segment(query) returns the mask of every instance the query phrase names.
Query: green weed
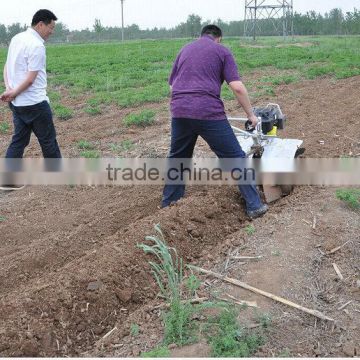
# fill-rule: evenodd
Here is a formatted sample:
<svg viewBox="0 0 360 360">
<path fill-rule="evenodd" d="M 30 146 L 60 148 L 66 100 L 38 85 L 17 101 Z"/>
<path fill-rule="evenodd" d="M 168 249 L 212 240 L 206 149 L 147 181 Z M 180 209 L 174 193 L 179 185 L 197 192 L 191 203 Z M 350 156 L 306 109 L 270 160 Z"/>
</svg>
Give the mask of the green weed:
<svg viewBox="0 0 360 360">
<path fill-rule="evenodd" d="M 98 115 L 102 113 L 101 109 L 97 106 L 89 106 L 84 109 L 85 113 L 86 113 L 93 116 Z"/>
<path fill-rule="evenodd" d="M 145 358 L 169 358 L 170 356 L 170 351 L 167 346 L 160 346 L 148 352 L 141 353 L 140 357 Z"/>
<path fill-rule="evenodd" d="M 245 232 L 248 233 L 246 234 L 250 236 L 254 234 L 256 230 L 254 226 L 251 223 L 249 226 L 248 224 L 245 228 Z"/>
<path fill-rule="evenodd" d="M 122 151 L 122 150 L 127 151 L 133 149 L 135 145 L 131 140 L 123 140 L 119 143 L 111 143 L 110 146 L 110 150 L 115 152 Z"/>
<path fill-rule="evenodd" d="M 190 303 L 182 301 L 183 265 L 182 259 L 178 256 L 175 248 L 169 248 L 165 243 L 164 237 L 159 225 L 155 225 L 155 230 L 158 235 L 148 236 L 144 240 L 151 241 L 153 245 L 140 244 L 136 245 L 147 254 L 151 254 L 155 256 L 158 262 L 149 261 L 149 263 L 152 269 L 152 273 L 159 287 L 162 294 L 170 302 L 170 308 L 164 318 L 165 330 L 164 343 L 167 344 L 175 343 L 181 345 L 188 343 L 194 339 L 194 329 L 190 320 L 193 310 Z"/>
<path fill-rule="evenodd" d="M 139 126 L 143 127 L 148 126 L 154 123 L 156 113 L 154 111 L 150 110 L 144 110 L 139 113 L 129 114 L 129 115 L 125 117 L 123 121 L 126 126 L 130 126 L 132 125 Z"/>
<path fill-rule="evenodd" d="M 191 321 L 191 317 L 194 312 L 192 305 L 188 302 L 183 303 L 178 300 L 174 300 L 170 303 L 170 307 L 169 311 L 165 314 L 164 319 L 165 328 L 164 331 L 164 343 L 168 345 L 174 343 L 179 345 L 183 345 L 191 343 L 196 341 L 196 332 L 197 328 L 196 323 Z"/>
<path fill-rule="evenodd" d="M 6 221 L 6 217 L 2 216 L 0 216 L 0 222 L 2 222 Z"/>
<path fill-rule="evenodd" d="M 222 99 L 227 100 L 232 100 L 234 99 L 234 95 L 233 93 L 228 86 L 224 85 L 222 88 L 221 95 Z"/>
<path fill-rule="evenodd" d="M 256 319 L 260 324 L 263 328 L 267 328 L 271 325 L 272 319 L 271 315 L 267 313 L 261 313 L 256 315 Z"/>
<path fill-rule="evenodd" d="M 48 91 L 48 96 L 50 100 L 51 103 L 59 103 L 61 99 L 61 97 L 60 93 L 57 92 L 53 90 L 49 90 L 51 91 Z"/>
<path fill-rule="evenodd" d="M 153 236 L 146 236 L 144 240 L 153 242 L 153 245 L 140 244 L 136 245 L 147 254 L 151 254 L 155 256 L 160 263 L 156 263 L 152 261 L 149 262 L 153 275 L 160 289 L 163 296 L 170 301 L 181 298 L 181 286 L 183 279 L 183 261 L 178 256 L 175 248 L 171 248 L 166 245 L 164 237 L 159 225 L 158 223 L 154 228 L 157 234 Z"/>
<path fill-rule="evenodd" d="M 271 251 L 271 255 L 274 256 L 281 256 L 281 254 L 280 250 L 273 250 L 275 251 Z"/>
<path fill-rule="evenodd" d="M 276 86 L 284 84 L 289 84 L 297 81 L 299 77 L 291 75 L 286 75 L 284 76 L 279 76 L 272 79 L 271 80 L 271 84 Z"/>
<path fill-rule="evenodd" d="M 158 262 L 149 262 L 155 279 L 158 284 L 162 294 L 170 303 L 169 311 L 164 316 L 164 336 L 163 345 L 174 343 L 180 346 L 198 341 L 199 337 L 204 338 L 205 335 L 211 347 L 213 356 L 229 357 L 250 356 L 264 340 L 260 335 L 250 333 L 242 329 L 237 321 L 238 310 L 226 303 L 220 302 L 207 302 L 193 306 L 188 300 L 181 299 L 186 293 L 181 290 L 186 288 L 193 297 L 200 285 L 199 279 L 192 273 L 183 284 L 183 262 L 178 256 L 175 249 L 166 246 L 159 224 L 155 228 L 157 234 L 153 236 L 147 236 L 146 240 L 151 241 L 152 245 L 140 244 L 136 245 L 148 254 L 154 255 Z M 220 316 L 210 318 L 204 323 L 192 320 L 194 315 L 200 314 L 206 309 L 215 307 L 221 310 Z M 152 352 L 141 355 L 143 356 L 168 356 L 167 347 L 158 347 Z"/>
<path fill-rule="evenodd" d="M 56 117 L 62 120 L 67 120 L 73 117 L 73 112 L 71 109 L 60 104 L 56 104 L 53 106 L 53 110 Z"/>
<path fill-rule="evenodd" d="M 189 290 L 190 296 L 194 297 L 196 295 L 196 291 L 197 291 L 201 284 L 200 280 L 193 274 L 191 274 L 187 279 L 185 284 L 188 290 Z"/>
<path fill-rule="evenodd" d="M 273 87 L 269 86 L 265 86 L 267 87 L 264 87 L 264 94 L 271 96 L 275 96 L 275 92 Z"/>
<path fill-rule="evenodd" d="M 360 189 L 340 189 L 336 190 L 336 197 L 346 203 L 346 205 L 350 207 L 352 209 L 356 210 L 360 209 Z"/>
<path fill-rule="evenodd" d="M 120 145 L 121 145 L 122 149 L 126 151 L 133 149 L 134 145 L 131 140 L 123 140 Z"/>
<path fill-rule="evenodd" d="M 95 149 L 95 148 L 94 144 L 86 140 L 82 140 L 78 141 L 77 145 L 78 149 L 85 150 L 91 150 Z"/>
<path fill-rule="evenodd" d="M 100 153 L 98 151 L 94 150 L 85 150 L 80 153 L 80 157 L 89 158 L 98 158 L 100 157 Z"/>
<path fill-rule="evenodd" d="M 112 152 L 118 153 L 122 151 L 122 148 L 120 144 L 115 143 L 111 143 L 110 142 L 109 147 Z"/>
<path fill-rule="evenodd" d="M 238 312 L 234 307 L 229 307 L 224 309 L 223 309 L 219 316 L 209 321 L 208 328 L 207 326 L 208 341 L 211 347 L 213 357 L 249 357 L 263 344 L 264 340 L 260 335 L 247 333 L 247 331 L 241 328 L 237 320 Z"/>
<path fill-rule="evenodd" d="M 1 124 L 0 122 L 0 134 L 6 134 L 10 129 L 10 125 L 7 123 L 2 122 Z"/>
<path fill-rule="evenodd" d="M 132 150 L 134 147 L 135 146 L 131 140 L 124 140 L 119 143 L 111 143 L 110 146 L 110 150 L 116 153 L 120 153 L 119 152 Z"/>
<path fill-rule="evenodd" d="M 134 323 L 132 323 L 130 327 L 130 335 L 134 337 L 137 337 L 138 336 L 140 332 L 140 328 L 138 324 Z"/>
</svg>

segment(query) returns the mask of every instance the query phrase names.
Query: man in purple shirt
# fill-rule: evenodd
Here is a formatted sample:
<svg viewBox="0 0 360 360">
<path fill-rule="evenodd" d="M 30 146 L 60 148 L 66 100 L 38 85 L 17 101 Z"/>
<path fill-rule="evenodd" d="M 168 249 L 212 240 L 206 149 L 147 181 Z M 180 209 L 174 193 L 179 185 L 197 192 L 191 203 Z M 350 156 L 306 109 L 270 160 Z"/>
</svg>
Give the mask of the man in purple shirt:
<svg viewBox="0 0 360 360">
<path fill-rule="evenodd" d="M 220 44 L 222 33 L 221 29 L 214 25 L 207 25 L 202 29 L 201 36 L 197 41 L 187 45 L 181 50 L 176 59 L 169 80 L 171 91 L 171 112 L 172 116 L 171 133 L 171 147 L 169 158 L 191 158 L 198 135 L 202 137 L 219 158 L 242 158 L 246 156 L 240 146 L 226 117 L 223 103 L 220 97 L 221 87 L 224 81 L 228 83 L 239 103 L 246 113 L 253 126 L 257 125 L 257 119 L 253 112 L 247 91 L 239 76 L 237 66 L 230 50 Z M 267 205 L 262 203 L 255 185 L 239 185 L 239 189 L 246 203 L 246 212 L 250 218 L 255 218 L 264 214 L 268 209 Z M 163 191 L 162 208 L 167 206 L 183 197 L 185 193 L 185 184 L 166 184 Z"/>
</svg>

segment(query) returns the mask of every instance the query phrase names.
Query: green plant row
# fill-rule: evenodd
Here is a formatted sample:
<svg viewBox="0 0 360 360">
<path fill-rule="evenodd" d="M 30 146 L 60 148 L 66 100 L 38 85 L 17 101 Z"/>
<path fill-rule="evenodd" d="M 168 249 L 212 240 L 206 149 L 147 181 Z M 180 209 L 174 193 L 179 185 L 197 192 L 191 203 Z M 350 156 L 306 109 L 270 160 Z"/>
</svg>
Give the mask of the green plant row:
<svg viewBox="0 0 360 360">
<path fill-rule="evenodd" d="M 162 101 L 169 97 L 169 87 L 167 82 L 172 65 L 177 53 L 191 39 L 172 39 L 174 40 L 136 41 L 120 44 L 121 43 L 48 46 L 48 60 L 49 86 L 53 93 L 51 97 L 53 102 L 55 115 L 62 119 L 70 119 L 74 112 L 61 102 L 61 98 L 57 90 L 59 86 L 66 88 L 70 97 L 81 98 L 85 95 L 89 99 L 83 110 L 92 115 L 100 114 L 103 106 L 111 103 L 123 107 L 134 107 L 142 104 Z M 240 38 L 224 39 L 224 45 L 230 48 L 234 54 L 240 71 L 246 81 L 249 74 L 259 70 L 265 70 L 257 78 L 257 86 L 265 82 L 266 89 L 259 89 L 260 93 L 272 95 L 274 86 L 286 84 L 303 79 L 312 79 L 323 76 L 330 76 L 337 79 L 360 75 L 360 36 L 338 37 L 323 37 L 298 37 L 285 43 L 281 38 L 271 37 L 259 39 L 255 44 Z M 6 57 L 6 49 L 0 49 L 0 69 L 3 65 Z M 225 99 L 233 97 L 225 86 L 222 94 Z"/>
</svg>

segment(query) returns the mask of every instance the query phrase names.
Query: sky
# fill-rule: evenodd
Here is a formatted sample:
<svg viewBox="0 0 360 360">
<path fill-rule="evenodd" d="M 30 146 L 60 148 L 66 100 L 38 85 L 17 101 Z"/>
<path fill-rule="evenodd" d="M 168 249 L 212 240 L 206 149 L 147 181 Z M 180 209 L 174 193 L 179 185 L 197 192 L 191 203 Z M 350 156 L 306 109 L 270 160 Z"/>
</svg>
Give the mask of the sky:
<svg viewBox="0 0 360 360">
<path fill-rule="evenodd" d="M 192 13 L 199 15 L 203 21 L 221 19 L 225 21 L 243 20 L 244 14 L 245 0 L 124 0 L 124 19 L 125 25 L 138 24 L 141 29 L 157 27 L 172 27 L 186 20 L 187 16 Z M 59 21 L 67 25 L 70 30 L 92 28 L 95 18 L 99 18 L 103 26 L 121 26 L 121 0 L 0 0 L 0 24 L 9 25 L 16 22 L 23 24 L 30 25 L 33 14 L 40 8 L 46 8 L 54 12 Z M 360 9 L 360 0 L 294 0 L 294 11 L 302 13 L 312 10 L 323 14 L 334 8 L 341 8 L 344 12 L 351 11 L 355 8 Z M 265 0 L 265 4 L 277 4 L 279 0 Z"/>
</svg>

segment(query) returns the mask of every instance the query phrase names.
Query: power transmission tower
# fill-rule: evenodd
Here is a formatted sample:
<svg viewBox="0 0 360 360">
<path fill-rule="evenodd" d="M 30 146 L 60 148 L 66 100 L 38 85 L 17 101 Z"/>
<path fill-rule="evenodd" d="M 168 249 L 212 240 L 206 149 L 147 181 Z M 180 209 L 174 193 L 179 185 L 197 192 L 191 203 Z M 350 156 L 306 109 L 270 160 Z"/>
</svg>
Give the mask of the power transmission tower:
<svg viewBox="0 0 360 360">
<path fill-rule="evenodd" d="M 120 0 L 121 2 L 121 9 L 122 25 L 122 41 L 124 41 L 124 19 L 123 4 L 124 0 Z"/>
<path fill-rule="evenodd" d="M 282 35 L 286 39 L 289 35 L 293 36 L 293 0 L 245 0 L 244 37 L 252 37 L 255 41 L 258 34 L 264 35 L 262 27 L 267 23 L 271 22 L 277 35 Z"/>
</svg>

